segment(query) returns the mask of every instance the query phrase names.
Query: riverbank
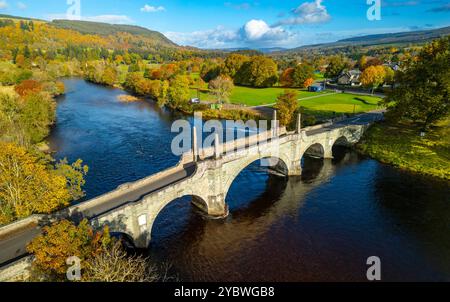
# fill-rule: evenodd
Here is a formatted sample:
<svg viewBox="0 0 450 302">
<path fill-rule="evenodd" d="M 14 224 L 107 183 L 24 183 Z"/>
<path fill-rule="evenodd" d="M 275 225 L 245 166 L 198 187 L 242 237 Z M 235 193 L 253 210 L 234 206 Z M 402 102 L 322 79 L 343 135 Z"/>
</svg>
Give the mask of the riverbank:
<svg viewBox="0 0 450 302">
<path fill-rule="evenodd" d="M 387 122 L 379 123 L 372 126 L 365 135 L 363 139 L 358 145 L 359 151 L 376 159 L 383 163 L 390 164 L 396 167 L 417 173 L 428 175 L 447 180 L 450 180 L 450 118 L 433 127 L 424 137 L 420 137 L 420 127 L 409 124 L 390 124 Z"/>
</svg>

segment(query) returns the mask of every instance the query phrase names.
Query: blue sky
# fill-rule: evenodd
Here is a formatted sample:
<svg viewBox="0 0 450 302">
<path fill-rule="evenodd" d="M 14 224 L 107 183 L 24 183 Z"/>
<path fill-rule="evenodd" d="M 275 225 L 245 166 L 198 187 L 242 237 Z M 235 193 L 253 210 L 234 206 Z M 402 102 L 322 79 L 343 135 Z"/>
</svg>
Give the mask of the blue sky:
<svg viewBox="0 0 450 302">
<path fill-rule="evenodd" d="M 80 2 L 80 19 L 114 23 L 131 24 L 146 27 L 163 33 L 178 44 L 207 48 L 251 47 L 255 48 L 270 47 L 294 47 L 311 44 L 335 41 L 339 39 L 362 35 L 443 27 L 450 25 L 450 0 L 369 0 L 369 2 L 381 1 L 381 20 L 369 21 L 367 17 L 368 5 L 366 0 L 216 0 L 201 1 L 187 0 L 25 0 L 0 0 L 0 13 L 39 18 L 49 20 L 67 18 L 68 7 L 75 7 L 66 3 Z"/>
</svg>

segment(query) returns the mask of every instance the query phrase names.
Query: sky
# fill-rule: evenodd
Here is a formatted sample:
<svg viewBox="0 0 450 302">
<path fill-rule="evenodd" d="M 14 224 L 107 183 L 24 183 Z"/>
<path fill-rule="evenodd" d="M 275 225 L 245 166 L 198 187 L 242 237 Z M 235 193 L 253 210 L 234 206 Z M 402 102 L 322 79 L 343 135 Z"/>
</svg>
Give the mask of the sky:
<svg viewBox="0 0 450 302">
<path fill-rule="evenodd" d="M 450 0 L 231 0 L 95 0 L 0 0 L 0 14 L 8 14 L 49 20 L 58 19 L 77 19 L 112 23 L 137 25 L 161 32 L 178 44 L 206 48 L 267 48 L 278 47 L 289 48 L 320 43 L 333 42 L 340 39 L 363 35 L 429 29 L 450 26 Z"/>
</svg>

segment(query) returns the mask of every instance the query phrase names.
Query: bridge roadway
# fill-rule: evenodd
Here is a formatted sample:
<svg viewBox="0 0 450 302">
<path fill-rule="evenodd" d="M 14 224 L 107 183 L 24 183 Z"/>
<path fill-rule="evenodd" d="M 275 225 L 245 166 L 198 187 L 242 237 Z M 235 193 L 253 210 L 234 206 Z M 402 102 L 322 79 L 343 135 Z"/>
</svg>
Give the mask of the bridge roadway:
<svg viewBox="0 0 450 302">
<path fill-rule="evenodd" d="M 155 181 L 145 183 L 131 191 L 125 190 L 111 197 L 106 199 L 99 203 L 94 202 L 97 198 L 82 203 L 79 205 L 93 205 L 74 213 L 67 209 L 59 212 L 56 216 L 63 217 L 73 216 L 76 214 L 89 218 L 95 217 L 132 202 L 138 201 L 147 195 L 156 192 L 193 175 L 196 169 L 196 164 L 193 162 L 178 169 L 173 169 L 170 174 L 160 177 Z M 26 245 L 34 238 L 40 234 L 42 226 L 35 223 L 30 223 L 29 225 L 5 235 L 0 235 L 0 267 L 26 255 Z M 326 132 L 338 128 L 358 124 L 367 124 L 380 119 L 381 111 L 364 114 L 332 124 L 323 128 L 305 131 L 307 136 L 311 136 Z"/>
</svg>

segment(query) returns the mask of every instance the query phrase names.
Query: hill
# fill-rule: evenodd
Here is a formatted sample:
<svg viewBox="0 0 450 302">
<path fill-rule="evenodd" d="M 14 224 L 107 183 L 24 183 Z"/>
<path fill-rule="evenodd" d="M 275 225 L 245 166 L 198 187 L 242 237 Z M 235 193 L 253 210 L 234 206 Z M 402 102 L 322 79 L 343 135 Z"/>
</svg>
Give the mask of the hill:
<svg viewBox="0 0 450 302">
<path fill-rule="evenodd" d="M 391 45 L 400 46 L 410 44 L 421 44 L 443 36 L 450 35 L 450 27 L 445 27 L 443 28 L 428 30 L 414 31 L 395 33 L 391 33 L 354 37 L 337 41 L 337 42 L 312 45 L 308 45 L 288 50 L 287 52 L 305 52 L 313 50 L 337 50 L 342 48 L 358 46 L 362 47 L 379 46 L 386 46 Z"/>
<path fill-rule="evenodd" d="M 38 19 L 32 18 L 24 17 L 8 15 L 4 14 L 0 14 L 0 19 L 6 19 L 21 20 L 25 20 L 40 21 L 44 22 L 46 21 Z"/>
<path fill-rule="evenodd" d="M 128 33 L 132 35 L 136 35 L 151 39 L 157 44 L 168 47 L 177 47 L 177 45 L 162 34 L 156 31 L 153 31 L 142 27 L 129 25 L 123 25 L 102 23 L 96 22 L 84 21 L 62 20 L 55 20 L 51 22 L 53 26 L 64 29 L 69 29 L 77 31 L 83 34 L 101 35 L 102 36 L 116 35 L 118 33 Z"/>
</svg>

